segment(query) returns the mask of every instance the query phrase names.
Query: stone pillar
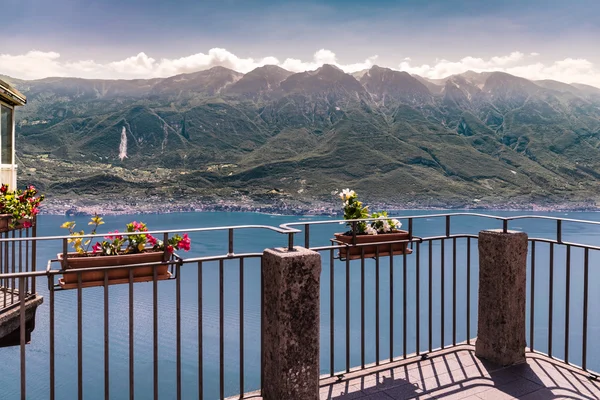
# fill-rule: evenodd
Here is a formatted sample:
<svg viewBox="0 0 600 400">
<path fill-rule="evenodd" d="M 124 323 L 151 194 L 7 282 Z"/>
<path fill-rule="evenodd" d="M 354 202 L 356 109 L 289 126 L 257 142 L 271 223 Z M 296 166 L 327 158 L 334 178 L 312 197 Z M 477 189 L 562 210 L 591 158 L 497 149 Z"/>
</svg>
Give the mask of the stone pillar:
<svg viewBox="0 0 600 400">
<path fill-rule="evenodd" d="M 320 288 L 321 258 L 319 253 L 300 247 L 295 247 L 295 251 L 291 252 L 284 249 L 265 249 L 262 260 L 263 280 L 263 341 L 262 345 L 263 363 L 263 400 L 319 400 L 320 354 L 319 350 L 320 330 Z"/>
<path fill-rule="evenodd" d="M 526 266 L 528 243 L 528 236 L 525 232 L 509 231 L 505 233 L 501 230 L 486 230 L 479 233 L 478 247 L 479 251 L 479 291 L 478 314 L 478 333 L 476 343 L 476 356 L 504 366 L 519 363 L 525 361 L 526 333 Z"/>
</svg>

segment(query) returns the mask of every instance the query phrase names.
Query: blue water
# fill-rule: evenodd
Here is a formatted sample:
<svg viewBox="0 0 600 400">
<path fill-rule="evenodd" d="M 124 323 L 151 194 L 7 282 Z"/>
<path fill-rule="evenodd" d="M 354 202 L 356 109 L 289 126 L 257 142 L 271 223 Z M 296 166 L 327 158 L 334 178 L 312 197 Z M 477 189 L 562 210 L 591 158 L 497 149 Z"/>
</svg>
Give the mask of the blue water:
<svg viewBox="0 0 600 400">
<path fill-rule="evenodd" d="M 471 316 L 466 316 L 466 239 L 456 240 L 456 328 L 452 324 L 452 240 L 445 240 L 444 338 L 441 337 L 441 295 L 440 242 L 432 247 L 432 347 L 451 344 L 455 328 L 457 341 L 466 340 L 468 322 L 471 337 L 476 336 L 477 292 L 477 264 L 476 241 L 471 242 Z M 334 367 L 330 362 L 330 252 L 324 251 L 323 258 L 321 314 L 321 369 L 324 374 L 346 368 L 346 262 L 334 261 Z M 83 392 L 86 399 L 104 399 L 104 288 L 83 289 Z M 276 226 L 285 222 L 323 220 L 323 217 L 299 217 L 244 213 L 182 213 L 157 215 L 105 217 L 104 232 L 116 229 L 123 230 L 125 223 L 135 220 L 146 222 L 152 230 L 255 224 Z M 55 292 L 56 395 L 58 399 L 77 398 L 77 291 Z M 211 262 L 202 265 L 203 386 L 205 398 L 219 397 L 219 263 Z M 127 284 L 109 287 L 110 398 L 129 398 L 129 294 Z M 198 397 L 198 264 L 185 264 L 181 270 L 182 360 L 183 399 Z M 378 292 L 380 305 L 379 359 L 389 358 L 390 351 L 390 257 L 381 258 L 379 269 L 379 292 L 375 291 L 375 262 L 367 259 L 365 266 L 365 363 L 376 359 L 375 303 Z M 153 392 L 152 283 L 134 284 L 134 332 L 135 394 L 137 398 L 150 398 Z M 244 266 L 244 392 L 258 388 L 260 372 L 260 259 L 246 259 Z M 158 282 L 158 314 L 159 398 L 174 399 L 176 384 L 176 310 L 175 281 Z M 240 392 L 239 299 L 239 261 L 224 262 L 225 302 L 224 306 L 225 384 L 226 396 Z M 46 302 L 39 307 L 31 343 L 27 347 L 27 397 L 33 399 L 49 398 L 49 302 L 46 277 L 36 283 Z M 406 352 L 416 352 L 416 260 L 420 259 L 420 323 L 419 350 L 428 349 L 428 244 L 422 244 L 420 255 L 407 256 L 406 280 Z M 572 363 L 581 364 L 583 250 L 573 248 L 571 256 L 571 285 L 569 327 L 569 358 Z M 538 243 L 536 250 L 535 323 L 535 349 L 548 352 L 548 245 Z M 564 356 L 565 332 L 565 246 L 555 246 L 553 305 L 553 355 Z M 361 364 L 361 313 L 361 261 L 352 261 L 349 266 L 350 348 L 350 366 Z M 403 257 L 393 257 L 393 356 L 403 355 Z M 287 237 L 271 231 L 254 229 L 235 232 L 235 253 L 260 253 L 265 247 L 281 247 L 287 245 Z M 1 399 L 19 399 L 19 347 L 0 349 Z M 227 232 L 192 233 L 192 251 L 183 255 L 190 257 L 226 254 L 228 244 Z M 563 223 L 563 240 L 600 246 L 600 226 Z M 549 221 L 524 220 L 511 222 L 510 228 L 525 231 L 532 237 L 554 238 L 557 224 Z M 499 221 L 470 217 L 452 219 L 451 233 L 477 233 L 480 229 L 501 228 Z M 590 251 L 589 309 L 594 311 L 600 303 L 600 292 L 594 289 L 600 280 L 598 251 Z M 414 234 L 421 237 L 445 234 L 444 219 L 431 218 L 414 221 Z M 311 246 L 328 245 L 333 233 L 345 230 L 342 225 L 311 226 Z M 70 218 L 58 216 L 40 216 L 38 236 L 65 234 L 58 226 Z M 38 246 L 38 269 L 62 250 L 60 242 L 41 242 Z M 588 368 L 600 371 L 600 349 L 588 340 Z M 594 338 L 600 334 L 600 315 L 590 311 L 587 336 Z M 600 221 L 600 213 L 545 214 L 555 216 Z M 80 227 L 87 224 L 87 217 L 75 218 Z M 418 215 L 430 212 L 406 211 L 400 215 Z M 303 245 L 304 235 L 299 234 L 295 243 Z M 496 212 L 495 215 L 519 215 L 523 213 Z"/>
</svg>

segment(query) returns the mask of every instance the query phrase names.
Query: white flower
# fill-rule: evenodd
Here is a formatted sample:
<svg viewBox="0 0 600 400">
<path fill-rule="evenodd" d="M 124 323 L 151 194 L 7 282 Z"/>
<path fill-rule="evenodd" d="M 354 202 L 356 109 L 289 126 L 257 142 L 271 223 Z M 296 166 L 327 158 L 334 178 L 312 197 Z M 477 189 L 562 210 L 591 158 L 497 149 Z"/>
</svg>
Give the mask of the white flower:
<svg viewBox="0 0 600 400">
<path fill-rule="evenodd" d="M 369 235 L 377 235 L 377 230 L 370 225 L 367 225 L 365 232 Z"/>
<path fill-rule="evenodd" d="M 391 229 L 391 227 L 387 219 L 385 219 L 382 224 L 382 231 L 385 232 L 389 232 Z"/>
<path fill-rule="evenodd" d="M 342 201 L 346 201 L 350 198 L 356 195 L 354 191 L 347 188 L 347 189 L 342 190 L 342 191 L 339 195 L 342 200 Z"/>
<path fill-rule="evenodd" d="M 400 229 L 402 225 L 402 224 L 399 220 L 395 219 L 393 219 L 392 218 L 390 226 L 391 225 L 393 229 Z"/>
</svg>

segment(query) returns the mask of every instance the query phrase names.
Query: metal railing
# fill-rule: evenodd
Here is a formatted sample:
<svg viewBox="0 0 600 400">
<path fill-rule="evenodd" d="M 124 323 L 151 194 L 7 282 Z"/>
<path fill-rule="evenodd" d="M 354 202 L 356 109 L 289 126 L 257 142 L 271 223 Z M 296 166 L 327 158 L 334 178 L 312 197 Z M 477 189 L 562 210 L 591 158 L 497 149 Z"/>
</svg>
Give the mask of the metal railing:
<svg viewBox="0 0 600 400">
<path fill-rule="evenodd" d="M 327 307 L 322 313 L 322 327 L 326 329 L 328 338 L 321 348 L 326 354 L 322 354 L 322 373 L 342 379 L 344 374 L 357 369 L 363 369 L 369 365 L 379 365 L 413 357 L 426 358 L 428 353 L 464 342 L 471 343 L 472 335 L 476 329 L 471 318 L 472 302 L 477 299 L 477 281 L 477 257 L 471 257 L 476 248 L 477 235 L 451 232 L 451 218 L 463 214 L 445 215 L 395 216 L 408 226 L 408 240 L 387 241 L 384 234 L 379 243 L 357 244 L 350 245 L 332 240 L 328 246 L 311 246 L 311 232 L 328 225 L 346 224 L 344 220 L 283 224 L 282 228 L 294 228 L 304 231 L 304 246 L 323 254 L 324 264 L 323 287 L 328 280 Z M 439 235 L 419 236 L 419 222 L 432 219 L 440 219 L 445 223 Z M 347 258 L 341 261 L 338 251 L 349 246 L 361 248 L 360 258 L 355 262 Z M 407 242 L 413 253 L 380 257 L 380 250 L 393 255 L 393 245 Z M 365 258 L 365 247 L 377 245 L 375 257 Z M 374 299 L 369 300 L 366 286 L 370 280 Z M 350 221 L 351 231 L 355 233 L 359 220 Z M 372 314 L 374 325 L 370 330 L 368 321 Z M 358 326 L 353 330 L 353 320 L 358 320 Z M 351 312 L 358 307 L 361 313 Z M 463 289 L 459 295 L 458 288 Z"/>
<path fill-rule="evenodd" d="M 125 393 L 131 398 L 221 398 L 262 388 L 261 358 L 262 324 L 262 249 L 284 244 L 291 250 L 301 234 L 305 245 L 323 255 L 321 315 L 322 319 L 321 362 L 323 374 L 337 377 L 356 369 L 414 357 L 424 357 L 435 350 L 475 339 L 478 290 L 477 232 L 464 228 L 461 220 L 493 220 L 485 227 L 507 230 L 521 222 L 538 221 L 557 225 L 551 237 L 531 237 L 528 276 L 528 349 L 577 365 L 594 375 L 600 349 L 588 346 L 588 337 L 594 334 L 588 311 L 597 307 L 600 300 L 591 295 L 590 282 L 596 277 L 592 266 L 600 245 L 565 242 L 565 225 L 580 224 L 595 226 L 596 222 L 534 216 L 504 217 L 468 213 L 397 216 L 408 228 L 408 240 L 379 242 L 393 253 L 393 244 L 407 243 L 413 254 L 365 258 L 364 246 L 343 244 L 331 239 L 336 226 L 347 221 L 315 221 L 284 224 L 279 227 L 257 225 L 185 229 L 190 235 L 223 235 L 223 251 L 205 249 L 201 257 L 175 258 L 169 261 L 171 277 L 159 285 L 156 269 L 162 262 L 120 266 L 130 270 L 127 284 L 111 286 L 107 276 L 112 267 L 85 269 L 104 273 L 103 285 L 83 290 L 81 270 L 69 270 L 79 276 L 74 290 L 63 290 L 56 281 L 64 273 L 57 258 L 49 261 L 45 271 L 35 270 L 35 254 L 26 260 L 13 257 L 15 268 L 1 270 L 0 282 L 14 282 L 13 289 L 35 288 L 35 279 L 46 280 L 36 288 L 50 300 L 39 317 L 43 330 L 36 332 L 31 345 L 48 356 L 41 367 L 28 361 L 25 337 L 21 335 L 18 376 L 21 384 L 5 395 L 25 398 L 28 393 L 37 398 L 106 398 Z M 0 248 L 33 249 L 41 242 L 52 241 L 65 254 L 68 236 L 42 237 L 10 237 L 0 238 Z M 277 236 L 256 249 L 247 249 L 238 238 L 247 231 L 272 232 Z M 134 269 L 150 266 L 155 269 L 150 285 L 134 285 Z M 364 248 L 358 261 L 340 260 L 339 249 L 352 247 Z M 562 269 L 563 248 L 565 285 L 556 284 L 556 276 Z M 182 230 L 148 232 L 167 237 Z M 21 333 L 25 324 L 25 306 L 21 302 Z M 556 319 L 558 295 L 565 306 Z M 548 310 L 546 319 L 541 316 L 540 303 Z M 547 245 L 547 262 L 540 252 Z M 573 300 L 579 287 L 583 295 Z M 287 235 L 287 244 L 278 235 Z"/>
<path fill-rule="evenodd" d="M 235 239 L 236 233 L 250 230 L 269 231 L 278 234 L 293 234 L 295 230 L 259 225 L 185 229 L 189 235 L 227 235 L 227 245 L 224 253 L 183 259 L 177 255 L 167 262 L 171 275 L 166 281 L 174 281 L 174 285 L 161 285 L 156 269 L 166 262 L 159 262 L 68 270 L 69 274 L 78 274 L 75 288 L 63 289 L 56 280 L 65 274 L 58 258 L 49 260 L 45 271 L 12 272 L 0 274 L 0 280 L 15 280 L 17 290 L 27 286 L 28 280 L 44 279 L 47 285 L 38 285 L 41 294 L 48 297 L 48 313 L 37 318 L 47 317 L 47 321 L 41 321 L 48 331 L 34 333 L 34 342 L 47 346 L 47 361 L 42 369 L 38 364 L 34 370 L 47 370 L 47 380 L 40 381 L 42 374 L 31 374 L 25 338 L 21 336 L 19 360 L 19 388 L 3 387 L 3 395 L 25 398 L 31 394 L 36 398 L 110 398 L 119 387 L 119 397 L 128 392 L 129 398 L 220 398 L 261 388 L 260 364 L 261 330 L 246 328 L 249 323 L 256 328 L 245 314 L 250 305 L 253 318 L 261 306 L 262 281 L 255 278 L 261 276 L 261 252 L 238 251 Z M 0 247 L 7 244 L 26 247 L 28 243 L 52 241 L 66 254 L 68 236 L 47 237 L 12 237 L 0 239 Z M 136 268 L 153 267 L 153 275 L 149 285 L 134 286 Z M 102 272 L 104 279 L 101 287 L 85 288 L 81 275 L 89 272 Z M 113 286 L 109 280 L 109 272 L 118 269 L 129 269 L 127 283 Z M 90 313 L 99 311 L 93 325 L 99 329 L 95 332 L 87 329 Z M 172 354 L 166 355 L 161 352 L 161 342 L 174 343 Z M 68 352 L 73 357 L 65 357 L 65 335 L 75 339 Z M 149 232 L 165 239 L 181 230 Z M 21 302 L 20 330 L 25 331 L 25 303 Z M 230 341 L 238 353 L 233 362 L 226 346 Z M 94 353 L 100 364 L 91 366 L 85 359 Z M 234 325 L 239 333 L 233 341 L 227 331 Z M 139 323 L 139 311 L 146 311 L 149 320 Z M 166 368 L 160 363 L 166 359 L 173 363 L 173 368 Z M 150 344 L 140 341 L 139 336 L 149 336 Z M 161 377 L 165 373 L 172 377 L 167 383 Z M 159 328 L 163 319 L 173 323 Z M 185 310 L 193 302 L 194 313 Z M 113 349 L 115 341 L 119 341 L 117 354 Z M 97 382 L 93 385 L 88 384 L 91 375 Z M 189 371 L 194 371 L 195 383 L 190 378 Z M 114 326 L 114 318 L 119 318 L 119 327 Z M 190 327 L 196 331 L 195 337 L 189 334 Z M 217 302 L 207 304 L 209 297 Z M 246 341 L 253 346 L 249 352 Z M 86 312 L 86 307 L 92 307 L 93 311 Z M 64 374 L 65 369 L 76 373 Z M 27 391 L 34 382 L 35 389 Z M 47 334 L 47 342 L 40 335 Z M 214 326 L 216 312 L 218 325 Z M 229 317 L 238 314 L 234 321 Z M 138 370 L 144 371 L 141 379 Z M 235 294 L 230 288 L 235 285 Z M 148 349 L 151 357 L 145 356 Z"/>
<path fill-rule="evenodd" d="M 454 232 L 454 222 L 462 218 L 473 218 L 498 221 L 485 229 L 497 229 L 506 232 L 518 223 L 536 222 L 555 225 L 550 236 L 544 237 L 529 236 L 527 312 L 527 351 L 539 353 L 588 371 L 591 378 L 597 378 L 600 367 L 600 347 L 587 348 L 591 328 L 600 335 L 599 322 L 590 325 L 589 310 L 600 306 L 600 298 L 590 298 L 590 283 L 600 279 L 600 270 L 595 270 L 594 279 L 590 278 L 590 265 L 593 259 L 600 263 L 600 236 L 596 245 L 564 241 L 565 225 L 573 226 L 571 233 L 579 233 L 581 225 L 597 227 L 600 235 L 600 222 L 575 219 L 530 215 L 506 217 L 472 213 L 454 213 L 394 217 L 407 224 L 412 254 L 387 257 L 374 256 L 370 266 L 375 276 L 375 301 L 370 310 L 365 308 L 365 258 L 363 250 L 360 259 L 360 270 L 352 269 L 350 260 L 341 262 L 335 252 L 349 245 L 332 240 L 329 246 L 312 246 L 311 234 L 316 228 L 334 224 L 346 224 L 345 220 L 306 222 L 282 224 L 282 228 L 300 229 L 304 235 L 304 246 L 323 253 L 329 265 L 325 278 L 329 278 L 328 308 L 323 314 L 322 327 L 328 330 L 328 345 L 320 348 L 330 353 L 322 355 L 322 364 L 328 365 L 322 373 L 342 378 L 343 374 L 370 364 L 378 365 L 412 357 L 427 358 L 427 353 L 463 342 L 471 344 L 476 336 L 478 273 L 477 232 Z M 432 220 L 442 220 L 437 224 L 439 233 L 422 236 L 419 231 L 419 225 Z M 382 314 L 389 315 L 390 321 L 386 331 L 381 329 L 382 295 L 386 295 L 389 304 Z M 564 271 L 564 286 L 555 284 L 558 254 L 565 259 L 559 268 Z M 365 319 L 369 312 L 375 313 L 374 329 L 370 333 L 365 331 Z M 359 319 L 361 333 L 352 338 L 352 319 Z M 400 308 L 401 331 L 394 330 L 394 314 Z M 360 314 L 351 312 L 352 300 L 357 296 L 360 300 Z M 548 256 L 540 261 L 540 249 L 543 245 L 548 247 L 545 251 Z M 404 241 L 382 241 L 380 246 L 390 246 Z M 355 278 L 360 284 L 360 289 L 353 291 L 351 282 Z M 384 276 L 381 272 L 384 257 L 389 265 Z M 339 345 L 337 331 L 343 331 L 343 347 Z M 363 220 L 350 221 L 351 232 L 356 232 L 356 223 Z M 580 268 L 573 280 L 575 258 Z M 547 311 L 544 316 L 536 306 L 543 304 Z M 360 350 L 360 356 L 351 354 L 356 344 Z M 341 311 L 343 324 L 334 324 Z M 340 296 L 342 305 L 340 310 L 334 305 Z M 546 290 L 539 290 L 543 280 L 547 280 Z M 373 344 L 369 360 L 368 339 Z M 440 275 L 438 285 L 434 287 L 436 273 Z M 561 307 L 557 322 L 557 299 Z M 573 314 L 577 317 L 578 327 L 572 322 Z M 402 345 L 398 350 L 393 345 L 399 340 Z M 400 283 L 393 277 L 401 273 Z M 580 254 L 574 258 L 574 249 L 578 249 Z M 354 243 L 355 247 L 371 246 Z M 387 352 L 380 350 L 384 342 Z M 574 303 L 574 294 L 581 294 Z M 577 354 L 573 355 L 573 348 L 577 348 Z M 516 228 L 528 232 L 522 226 Z"/>
<path fill-rule="evenodd" d="M 18 288 L 23 288 L 24 302 L 36 292 L 36 286 L 35 279 L 26 279 L 23 287 L 17 285 L 17 277 L 8 278 L 6 274 L 17 273 L 25 273 L 36 270 L 36 242 L 14 240 L 36 236 L 36 227 L 34 224 L 32 227 L 1 232 L 0 237 L 5 240 L 0 244 L 0 276 L 4 276 L 0 281 L 0 315 L 18 306 L 20 301 L 21 292 Z"/>
</svg>

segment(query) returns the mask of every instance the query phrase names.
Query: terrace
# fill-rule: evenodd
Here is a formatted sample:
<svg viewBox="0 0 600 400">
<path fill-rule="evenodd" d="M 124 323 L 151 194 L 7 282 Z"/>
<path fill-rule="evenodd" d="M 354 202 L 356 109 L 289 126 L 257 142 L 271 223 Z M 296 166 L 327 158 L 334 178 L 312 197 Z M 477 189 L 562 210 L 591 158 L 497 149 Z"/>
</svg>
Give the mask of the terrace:
<svg viewBox="0 0 600 400">
<path fill-rule="evenodd" d="M 600 398 L 600 388 L 595 371 L 600 370 L 600 348 L 593 339 L 600 333 L 598 318 L 593 312 L 600 300 L 592 285 L 600 276 L 596 268 L 600 247 L 594 243 L 573 243 L 569 235 L 587 228 L 600 231 L 599 222 L 541 217 L 502 217 L 463 213 L 400 217 L 408 230 L 408 238 L 366 245 L 338 242 L 331 237 L 341 221 L 310 221 L 273 226 L 244 226 L 186 229 L 198 244 L 202 235 L 222 238 L 220 249 L 204 249 L 199 256 L 169 258 L 167 275 L 159 271 L 164 262 L 147 262 L 118 266 L 129 273 L 117 283 L 108 279 L 115 266 L 70 269 L 71 284 L 64 283 L 67 272 L 59 259 L 37 260 L 40 247 L 67 254 L 69 237 L 37 237 L 34 229 L 6 233 L 0 240 L 0 285 L 11 293 L 0 308 L 0 320 L 9 312 L 19 316 L 15 343 L 20 352 L 3 355 L 3 360 L 13 360 L 13 374 L 2 378 L 16 385 L 3 388 L 2 398 L 171 398 L 252 398 L 275 399 L 358 398 L 398 399 L 411 398 Z M 47 302 L 38 314 L 34 333 L 26 302 L 42 295 Z M 552 236 L 536 237 L 531 222 L 554 226 Z M 101 281 L 86 285 L 84 272 L 99 272 Z M 249 242 L 258 232 L 269 234 L 265 241 Z M 180 230 L 151 232 L 166 239 Z M 138 272 L 150 266 L 151 275 L 140 280 Z M 490 230 L 473 232 L 473 226 L 483 226 Z M 428 229 L 434 223 L 441 232 Z"/>
</svg>

